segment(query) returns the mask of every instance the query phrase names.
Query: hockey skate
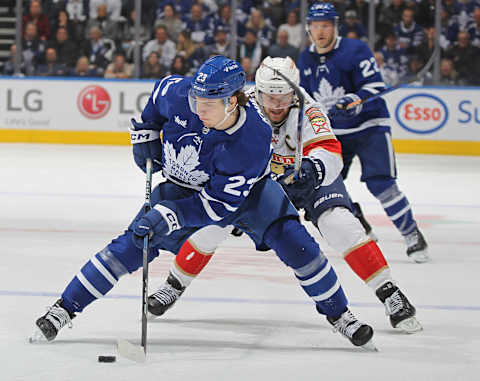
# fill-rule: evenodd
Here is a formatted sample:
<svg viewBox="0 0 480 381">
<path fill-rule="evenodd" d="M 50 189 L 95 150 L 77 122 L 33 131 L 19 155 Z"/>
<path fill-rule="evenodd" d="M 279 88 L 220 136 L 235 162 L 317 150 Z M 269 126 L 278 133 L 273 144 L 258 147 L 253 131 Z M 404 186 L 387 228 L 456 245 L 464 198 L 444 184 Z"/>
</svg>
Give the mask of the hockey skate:
<svg viewBox="0 0 480 381">
<path fill-rule="evenodd" d="M 372 340 L 373 334 L 373 327 L 361 322 L 353 315 L 351 311 L 347 309 L 343 314 L 336 318 L 327 316 L 327 320 L 333 327 L 334 332 L 338 332 L 346 338 L 355 346 L 360 346 L 367 350 L 374 351 L 378 351 Z"/>
<path fill-rule="evenodd" d="M 352 204 L 354 211 L 354 215 L 359 221 L 363 227 L 365 231 L 365 232 L 373 241 L 378 242 L 378 238 L 373 231 L 371 226 L 365 218 L 363 214 L 362 210 L 359 204 L 360 203 L 352 203 Z"/>
<path fill-rule="evenodd" d="M 407 256 L 413 259 L 417 263 L 423 263 L 427 262 L 431 259 L 428 255 L 428 246 L 422 234 L 418 228 L 413 231 L 405 236 L 405 240 L 407 245 Z"/>
<path fill-rule="evenodd" d="M 387 282 L 376 291 L 377 297 L 384 303 L 386 311 L 386 315 L 389 316 L 390 322 L 393 328 L 399 329 L 407 333 L 413 333 L 423 330 L 422 326 L 415 317 L 416 311 L 415 307 L 410 303 L 406 297 L 397 286 L 393 285 L 391 282 Z"/>
<path fill-rule="evenodd" d="M 167 310 L 171 308 L 183 293 L 185 289 L 178 280 L 171 272 L 168 277 L 166 282 L 154 293 L 148 297 L 148 310 L 150 319 L 154 319 L 164 314 Z"/>
<path fill-rule="evenodd" d="M 43 316 L 36 320 L 36 324 L 38 328 L 29 339 L 30 343 L 45 341 L 53 341 L 62 327 L 63 328 L 66 324 L 70 328 L 72 328 L 71 320 L 77 315 L 71 314 L 62 306 L 62 299 L 60 299 L 52 306 L 47 308 L 47 313 Z"/>
</svg>

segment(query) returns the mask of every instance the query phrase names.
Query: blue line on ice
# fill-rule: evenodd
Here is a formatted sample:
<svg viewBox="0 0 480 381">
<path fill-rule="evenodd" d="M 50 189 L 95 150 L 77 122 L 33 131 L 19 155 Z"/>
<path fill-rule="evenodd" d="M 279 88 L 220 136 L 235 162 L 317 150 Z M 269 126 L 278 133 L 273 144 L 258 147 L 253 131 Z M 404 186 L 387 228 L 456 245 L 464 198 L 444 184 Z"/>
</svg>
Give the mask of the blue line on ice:
<svg viewBox="0 0 480 381">
<path fill-rule="evenodd" d="M 222 303 L 233 303 L 256 304 L 292 304 L 301 305 L 310 304 L 313 302 L 306 300 L 302 301 L 273 299 L 256 299 L 234 298 L 214 298 L 192 297 L 182 297 L 182 300 L 189 302 Z M 480 311 L 480 306 L 452 305 L 415 305 L 418 309 L 429 310 L 458 311 Z M 4 290 L 0 290 L 0 296 L 16 296 L 39 297 L 49 297 L 58 298 L 60 293 L 46 292 L 18 291 Z M 384 308 L 382 304 L 376 303 L 353 302 L 349 304 L 354 307 L 372 308 Z M 105 298 L 118 299 L 141 299 L 141 295 L 115 294 L 105 295 Z"/>
</svg>

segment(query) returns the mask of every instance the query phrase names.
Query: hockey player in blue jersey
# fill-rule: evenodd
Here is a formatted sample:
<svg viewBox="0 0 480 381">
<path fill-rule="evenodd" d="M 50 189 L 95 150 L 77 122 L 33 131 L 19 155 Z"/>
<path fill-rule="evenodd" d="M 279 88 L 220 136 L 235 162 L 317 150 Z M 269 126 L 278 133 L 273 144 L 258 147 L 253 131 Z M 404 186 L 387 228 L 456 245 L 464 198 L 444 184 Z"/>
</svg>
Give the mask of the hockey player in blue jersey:
<svg viewBox="0 0 480 381">
<path fill-rule="evenodd" d="M 284 264 L 292 268 L 302 288 L 312 298 L 319 313 L 325 315 L 329 323 L 355 346 L 371 346 L 373 330 L 369 325 L 359 322 L 347 307 L 347 301 L 336 274 L 317 244 L 301 224 L 296 211 L 279 184 L 270 179 L 271 142 L 272 134 L 270 126 L 255 104 L 250 102 L 242 91 L 245 83 L 245 73 L 237 62 L 222 56 L 215 56 L 204 63 L 193 77 L 169 76 L 157 82 L 142 115 L 142 123 L 134 122 L 135 129 L 132 133 L 134 148 L 150 148 L 154 161 L 162 163 L 162 171 L 166 181 L 157 185 L 152 193 L 152 209 L 146 213 L 142 208 L 127 230 L 90 259 L 67 286 L 60 299 L 36 323 L 40 331 L 34 337 L 43 337 L 51 342 L 61 328 L 71 324 L 71 319 L 91 303 L 109 292 L 122 275 L 136 271 L 142 264 L 143 236 L 151 235 L 150 261 L 159 255 L 159 248 L 176 254 L 187 238 L 203 227 L 221 228 L 230 225 L 239 227 L 254 241 L 258 250 L 273 249 Z M 163 135 L 161 143 L 159 136 L 161 130 Z"/>
<path fill-rule="evenodd" d="M 327 109 L 335 134 L 341 143 L 344 166 L 342 176 L 346 178 L 354 156 L 358 156 L 361 164 L 362 172 L 361 181 L 366 183 L 368 189 L 381 203 L 385 211 L 406 241 L 408 256 L 418 263 L 428 262 L 427 244 L 416 223 L 408 200 L 398 187 L 396 181 L 397 174 L 391 136 L 390 117 L 384 100 L 380 98 L 372 102 L 347 109 L 346 105 L 382 90 L 385 86 L 374 57 L 366 44 L 358 40 L 339 37 L 337 32 L 338 15 L 331 3 L 316 3 L 310 7 L 307 16 L 307 31 L 313 43 L 300 53 L 298 63 L 302 87 L 313 97 L 324 104 Z M 354 204 L 357 216 L 367 230 L 371 229 L 362 214 L 358 204 Z"/>
</svg>

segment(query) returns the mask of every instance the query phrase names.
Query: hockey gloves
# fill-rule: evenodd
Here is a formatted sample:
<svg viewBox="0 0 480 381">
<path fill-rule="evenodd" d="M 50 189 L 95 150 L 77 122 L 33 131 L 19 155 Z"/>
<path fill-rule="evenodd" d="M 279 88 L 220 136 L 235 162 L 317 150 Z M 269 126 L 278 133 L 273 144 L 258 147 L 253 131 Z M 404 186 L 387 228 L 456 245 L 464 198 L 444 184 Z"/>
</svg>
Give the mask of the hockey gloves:
<svg viewBox="0 0 480 381">
<path fill-rule="evenodd" d="M 361 98 L 357 95 L 353 93 L 350 93 L 339 99 L 328 111 L 328 116 L 334 120 L 341 121 L 357 116 L 362 110 L 363 106 L 360 104 L 353 105 L 347 108 L 347 106 L 355 102 L 360 102 Z"/>
<path fill-rule="evenodd" d="M 302 158 L 301 171 L 301 177 L 299 178 L 295 176 L 293 168 L 287 169 L 283 175 L 278 180 L 290 199 L 297 209 L 305 208 L 312 200 L 314 193 L 320 186 L 323 180 L 325 169 L 323 162 L 318 159 L 307 157 Z"/>
<path fill-rule="evenodd" d="M 164 122 L 160 123 L 154 121 L 144 122 L 138 122 L 132 118 L 131 121 L 133 127 L 129 129 L 130 132 L 131 142 L 133 146 L 133 154 L 135 163 L 146 173 L 146 159 L 151 157 L 153 166 L 152 168 L 154 174 L 162 169 L 162 145 L 160 137 L 160 132 Z"/>
<path fill-rule="evenodd" d="M 168 201 L 162 201 L 156 205 L 142 217 L 133 224 L 133 238 L 135 246 L 139 248 L 143 248 L 144 237 L 148 234 L 151 238 L 151 246 L 155 247 L 159 244 L 164 236 L 169 234 L 173 231 L 180 229 L 182 226 L 182 216 L 177 214 L 175 203 Z"/>
</svg>

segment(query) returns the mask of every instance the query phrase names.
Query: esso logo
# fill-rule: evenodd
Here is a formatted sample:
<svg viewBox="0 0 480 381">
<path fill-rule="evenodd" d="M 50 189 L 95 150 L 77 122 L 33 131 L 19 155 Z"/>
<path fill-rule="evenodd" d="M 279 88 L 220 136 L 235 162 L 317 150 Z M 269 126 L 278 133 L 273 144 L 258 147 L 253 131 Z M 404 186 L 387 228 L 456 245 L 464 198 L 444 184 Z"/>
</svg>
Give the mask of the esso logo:
<svg viewBox="0 0 480 381">
<path fill-rule="evenodd" d="M 86 117 L 90 119 L 97 119 L 101 118 L 108 113 L 111 106 L 111 101 L 109 93 L 103 87 L 96 85 L 90 85 L 83 89 L 79 94 L 77 100 L 77 105 L 80 112 Z"/>
<path fill-rule="evenodd" d="M 444 102 L 439 98 L 430 94 L 423 93 L 409 96 L 400 101 L 396 108 L 395 113 L 398 123 L 405 129 L 413 133 L 420 134 L 428 134 L 438 130 L 444 126 L 448 119 L 449 114 L 448 109 Z"/>
</svg>

